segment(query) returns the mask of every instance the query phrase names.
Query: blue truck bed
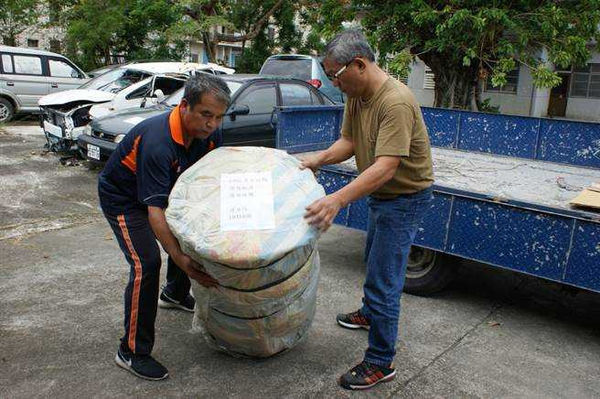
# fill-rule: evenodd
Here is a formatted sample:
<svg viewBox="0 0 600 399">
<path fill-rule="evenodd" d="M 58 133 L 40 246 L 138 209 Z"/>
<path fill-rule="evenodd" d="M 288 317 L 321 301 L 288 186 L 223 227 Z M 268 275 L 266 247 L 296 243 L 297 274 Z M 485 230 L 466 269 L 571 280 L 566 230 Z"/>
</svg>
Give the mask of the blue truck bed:
<svg viewBox="0 0 600 399">
<path fill-rule="evenodd" d="M 435 177 L 435 200 L 419 230 L 415 245 L 595 291 L 600 292 L 600 212 L 572 208 L 568 203 L 584 188 L 600 180 L 600 125 L 594 124 L 424 108 L 423 112 L 432 139 Z M 312 151 L 327 148 L 338 136 L 342 110 L 334 107 L 326 109 L 297 107 L 279 109 L 278 146 L 301 157 Z M 343 163 L 322 168 L 318 177 L 328 193 L 337 190 L 352 180 L 357 173 L 353 159 Z M 334 222 L 357 229 L 366 229 L 367 209 L 365 201 L 359 200 L 342 210 Z M 444 124 L 454 130 L 444 130 Z"/>
</svg>

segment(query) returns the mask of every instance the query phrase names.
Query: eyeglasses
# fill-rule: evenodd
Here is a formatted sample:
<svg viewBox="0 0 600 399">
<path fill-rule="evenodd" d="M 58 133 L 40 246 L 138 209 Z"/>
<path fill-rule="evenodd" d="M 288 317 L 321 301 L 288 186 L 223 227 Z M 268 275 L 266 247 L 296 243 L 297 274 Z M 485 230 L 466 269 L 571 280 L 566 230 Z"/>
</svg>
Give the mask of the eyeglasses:
<svg viewBox="0 0 600 399">
<path fill-rule="evenodd" d="M 354 59 L 353 59 L 347 63 L 336 72 L 333 74 L 326 74 L 327 78 L 332 81 L 335 79 L 339 79 L 339 78 L 345 71 L 350 64 L 356 60 Z"/>
</svg>

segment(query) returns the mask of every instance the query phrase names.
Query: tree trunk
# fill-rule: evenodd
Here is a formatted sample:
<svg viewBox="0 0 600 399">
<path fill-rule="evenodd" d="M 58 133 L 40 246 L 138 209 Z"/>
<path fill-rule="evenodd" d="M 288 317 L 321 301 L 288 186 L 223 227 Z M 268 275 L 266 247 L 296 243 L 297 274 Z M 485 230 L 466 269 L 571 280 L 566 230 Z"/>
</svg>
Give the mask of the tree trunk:
<svg viewBox="0 0 600 399">
<path fill-rule="evenodd" d="M 472 104 L 471 109 L 475 111 L 479 111 L 479 105 L 481 102 L 481 96 L 483 89 L 483 83 L 484 83 L 482 79 L 478 79 L 476 83 L 473 88 Z"/>
<path fill-rule="evenodd" d="M 215 61 L 215 56 L 214 51 L 213 44 L 210 37 L 210 33 L 208 32 L 203 32 L 202 34 L 202 38 L 205 52 L 207 56 L 208 60 L 208 62 L 210 62 L 214 63 Z"/>
<path fill-rule="evenodd" d="M 426 53 L 419 56 L 423 61 L 432 71 L 434 75 L 435 88 L 434 107 L 466 109 L 472 110 L 477 108 L 474 104 L 474 97 L 476 93 L 478 74 L 478 69 L 474 66 L 466 66 L 462 65 L 462 60 L 454 60 L 454 56 L 450 54 Z"/>
<path fill-rule="evenodd" d="M 105 65 L 109 65 L 113 64 L 111 57 L 111 54 L 110 47 L 107 46 L 104 51 Z"/>
</svg>

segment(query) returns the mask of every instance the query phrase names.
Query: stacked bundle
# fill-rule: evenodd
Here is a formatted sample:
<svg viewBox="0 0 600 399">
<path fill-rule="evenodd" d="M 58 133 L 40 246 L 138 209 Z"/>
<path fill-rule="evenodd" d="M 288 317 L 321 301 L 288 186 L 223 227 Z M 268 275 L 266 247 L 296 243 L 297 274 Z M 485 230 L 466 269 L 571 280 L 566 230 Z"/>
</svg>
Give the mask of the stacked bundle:
<svg viewBox="0 0 600 399">
<path fill-rule="evenodd" d="M 267 357 L 293 347 L 306 333 L 314 316 L 319 269 L 319 258 L 316 246 L 318 231 L 308 225 L 303 218 L 306 206 L 324 195 L 323 187 L 319 186 L 310 171 L 301 171 L 297 160 L 283 151 L 253 147 L 225 148 L 212 151 L 182 175 L 172 191 L 166 213 L 168 224 L 178 239 L 183 251 L 200 263 L 219 284 L 217 288 L 205 289 L 194 282 L 193 288 L 197 303 L 194 323 L 213 346 L 231 353 L 260 357 Z"/>
</svg>

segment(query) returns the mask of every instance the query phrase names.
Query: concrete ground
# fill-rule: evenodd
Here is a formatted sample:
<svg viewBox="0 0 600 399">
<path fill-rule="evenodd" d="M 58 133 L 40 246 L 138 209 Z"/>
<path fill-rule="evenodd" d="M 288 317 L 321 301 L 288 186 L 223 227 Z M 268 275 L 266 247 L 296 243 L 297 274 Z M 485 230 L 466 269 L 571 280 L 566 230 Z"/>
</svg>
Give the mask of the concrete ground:
<svg viewBox="0 0 600 399">
<path fill-rule="evenodd" d="M 464 261 L 456 282 L 440 295 L 428 298 L 404 295 L 396 361 L 397 379 L 363 393 L 346 392 L 336 386 L 336 378 L 362 358 L 368 332 L 343 330 L 333 321 L 337 312 L 354 310 L 359 306 L 364 272 L 361 253 L 365 238 L 362 232 L 334 226 L 320 241 L 322 267 L 317 312 L 307 339 L 293 350 L 267 360 L 241 360 L 210 350 L 197 335 L 190 334 L 191 314 L 159 309 L 157 323 L 157 339 L 154 355 L 170 369 L 170 379 L 159 382 L 144 382 L 114 365 L 113 359 L 122 327 L 122 293 L 129 270 L 109 228 L 99 212 L 96 197 L 96 170 L 83 165 L 62 165 L 56 155 L 43 152 L 44 140 L 34 123 L 0 126 L 0 398 L 116 398 L 139 397 L 180 398 L 202 397 L 265 398 L 294 397 L 339 398 L 361 396 L 401 398 L 600 398 L 600 295 Z"/>
</svg>

